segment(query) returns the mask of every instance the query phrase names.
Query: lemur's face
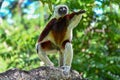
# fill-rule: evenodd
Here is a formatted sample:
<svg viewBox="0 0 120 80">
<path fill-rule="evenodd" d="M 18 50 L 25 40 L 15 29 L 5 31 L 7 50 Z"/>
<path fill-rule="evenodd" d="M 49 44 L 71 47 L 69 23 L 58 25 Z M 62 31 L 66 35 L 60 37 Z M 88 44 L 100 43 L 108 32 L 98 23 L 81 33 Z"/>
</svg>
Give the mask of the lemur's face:
<svg viewBox="0 0 120 80">
<path fill-rule="evenodd" d="M 62 16 L 63 15 L 67 14 L 67 8 L 64 6 L 62 6 L 58 8 L 58 14 Z"/>
<path fill-rule="evenodd" d="M 65 15 L 68 14 L 68 7 L 65 5 L 59 5 L 55 7 L 54 14 L 56 17 L 60 17 Z"/>
</svg>

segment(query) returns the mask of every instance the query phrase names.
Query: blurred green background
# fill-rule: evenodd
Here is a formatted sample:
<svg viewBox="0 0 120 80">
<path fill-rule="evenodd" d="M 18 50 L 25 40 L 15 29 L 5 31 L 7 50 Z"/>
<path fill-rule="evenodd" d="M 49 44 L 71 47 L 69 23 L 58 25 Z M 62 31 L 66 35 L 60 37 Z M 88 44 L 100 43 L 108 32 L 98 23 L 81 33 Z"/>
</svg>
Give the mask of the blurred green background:
<svg viewBox="0 0 120 80">
<path fill-rule="evenodd" d="M 72 65 L 72 69 L 74 69 L 80 72 L 80 74 L 83 74 L 83 77 L 87 78 L 90 80 L 120 80 L 120 0 L 39 0 L 41 1 L 33 0 L 2 0 L 0 3 L 0 72 L 3 72 L 9 69 L 13 68 L 17 68 L 25 70 L 29 70 L 43 65 L 42 64 L 39 59 L 37 53 L 36 55 L 35 45 L 38 38 L 38 37 L 51 17 L 54 9 L 51 8 L 59 4 L 65 4 L 69 7 L 70 11 L 71 12 L 76 11 L 82 9 L 86 10 L 86 12 L 83 16 L 78 26 L 74 29 L 73 33 L 73 42 L 72 40 L 74 51 L 74 56 Z M 49 55 L 50 58 L 55 64 L 57 67 L 57 60 L 58 54 L 56 55 Z"/>
</svg>

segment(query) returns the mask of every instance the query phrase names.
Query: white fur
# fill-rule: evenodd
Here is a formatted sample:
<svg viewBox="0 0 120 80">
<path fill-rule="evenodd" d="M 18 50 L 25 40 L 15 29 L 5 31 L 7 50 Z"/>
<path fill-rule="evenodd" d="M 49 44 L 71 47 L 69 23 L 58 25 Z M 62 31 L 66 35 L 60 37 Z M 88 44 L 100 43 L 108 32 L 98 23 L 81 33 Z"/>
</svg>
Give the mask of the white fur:
<svg viewBox="0 0 120 80">
<path fill-rule="evenodd" d="M 40 59 L 44 62 L 46 66 L 54 66 L 54 65 L 50 60 L 46 54 L 42 49 L 40 44 L 38 44 L 40 43 L 36 44 L 36 48 L 38 51 L 38 55 Z"/>
<path fill-rule="evenodd" d="M 65 50 L 63 51 L 64 53 L 64 65 L 62 66 L 65 73 L 69 74 L 71 67 L 71 65 L 73 57 L 73 51 L 72 44 L 68 42 L 67 42 L 65 46 Z"/>
<path fill-rule="evenodd" d="M 68 28 L 70 30 L 74 29 L 79 23 L 82 17 L 82 14 L 78 14 L 80 15 L 75 15 L 72 20 L 71 20 L 69 25 Z"/>
<path fill-rule="evenodd" d="M 67 9 L 67 13 L 65 14 L 68 14 L 69 10 L 69 8 L 65 5 L 59 5 L 55 7 L 54 12 L 54 17 L 58 19 L 58 18 L 62 16 L 60 14 L 59 16 L 58 9 L 61 7 L 66 7 Z"/>
</svg>

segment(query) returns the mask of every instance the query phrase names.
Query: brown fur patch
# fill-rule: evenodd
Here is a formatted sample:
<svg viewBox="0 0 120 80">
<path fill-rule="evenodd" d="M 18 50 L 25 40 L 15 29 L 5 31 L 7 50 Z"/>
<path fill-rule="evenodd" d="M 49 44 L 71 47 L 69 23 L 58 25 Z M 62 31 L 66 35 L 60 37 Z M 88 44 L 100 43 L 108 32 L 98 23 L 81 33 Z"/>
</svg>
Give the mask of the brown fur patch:
<svg viewBox="0 0 120 80">
<path fill-rule="evenodd" d="M 55 17 L 54 19 L 53 19 L 47 24 L 45 28 L 42 32 L 39 37 L 38 42 L 42 41 L 49 33 L 51 30 L 53 26 L 56 21 Z"/>
<path fill-rule="evenodd" d="M 56 24 L 53 26 L 52 31 L 53 36 L 55 41 L 58 46 L 61 46 L 62 43 L 66 34 L 68 23 L 68 21 L 66 17 L 61 17 L 61 18 L 57 20 Z"/>
<path fill-rule="evenodd" d="M 53 43 L 49 41 L 44 41 L 46 42 L 41 43 L 41 46 L 43 50 L 47 51 L 51 50 L 58 49 Z"/>
</svg>

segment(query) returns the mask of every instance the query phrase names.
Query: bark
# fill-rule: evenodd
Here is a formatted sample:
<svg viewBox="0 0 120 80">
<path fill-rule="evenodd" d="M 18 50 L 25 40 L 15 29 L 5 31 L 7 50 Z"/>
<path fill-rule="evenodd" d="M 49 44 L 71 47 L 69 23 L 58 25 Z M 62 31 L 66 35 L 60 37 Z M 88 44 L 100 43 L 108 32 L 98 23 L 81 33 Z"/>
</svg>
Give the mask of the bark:
<svg viewBox="0 0 120 80">
<path fill-rule="evenodd" d="M 0 80 L 85 80 L 87 79 L 83 79 L 82 76 L 83 75 L 80 75 L 77 71 L 73 70 L 71 70 L 69 75 L 65 75 L 63 72 L 63 69 L 54 67 L 48 67 L 44 66 L 42 67 L 38 67 L 40 68 L 33 69 L 29 71 L 27 71 L 16 69 L 11 69 L 5 72 L 1 73 L 0 74 Z"/>
</svg>

